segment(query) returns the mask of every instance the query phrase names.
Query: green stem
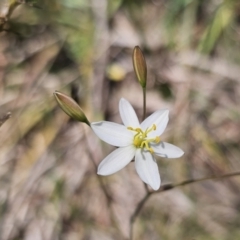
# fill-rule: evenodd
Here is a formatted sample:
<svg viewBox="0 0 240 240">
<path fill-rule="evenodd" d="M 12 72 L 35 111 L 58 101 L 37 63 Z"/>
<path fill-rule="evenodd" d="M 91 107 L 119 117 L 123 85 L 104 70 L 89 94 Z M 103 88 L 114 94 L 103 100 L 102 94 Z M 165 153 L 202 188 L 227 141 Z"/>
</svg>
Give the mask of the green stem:
<svg viewBox="0 0 240 240">
<path fill-rule="evenodd" d="M 146 116 L 146 87 L 142 88 L 143 90 L 143 120 L 145 120 Z"/>
<path fill-rule="evenodd" d="M 143 91 L 143 117 L 142 121 L 144 121 L 146 117 L 146 87 L 142 87 Z M 148 187 L 146 183 L 144 183 L 144 186 L 145 188 L 147 194 L 149 191 Z"/>
</svg>

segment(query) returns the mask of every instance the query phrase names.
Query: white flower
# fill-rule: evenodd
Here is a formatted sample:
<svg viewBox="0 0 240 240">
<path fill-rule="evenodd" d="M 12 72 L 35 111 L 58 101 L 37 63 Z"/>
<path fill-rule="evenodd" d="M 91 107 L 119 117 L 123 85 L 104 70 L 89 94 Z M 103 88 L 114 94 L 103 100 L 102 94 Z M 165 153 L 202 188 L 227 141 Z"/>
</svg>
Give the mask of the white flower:
<svg viewBox="0 0 240 240">
<path fill-rule="evenodd" d="M 114 146 L 119 147 L 107 156 L 100 164 L 98 168 L 98 175 L 110 175 L 122 169 L 135 157 L 135 164 L 136 170 L 141 179 L 155 190 L 159 189 L 161 182 L 157 164 L 153 154 L 163 157 L 170 158 L 176 158 L 181 157 L 184 153 L 181 149 L 171 144 L 161 141 L 160 136 L 164 131 L 167 125 L 169 118 L 168 119 L 169 111 L 167 110 L 160 110 L 155 112 L 147 118 L 140 124 L 135 112 L 133 108 L 129 102 L 122 98 L 119 103 L 119 111 L 124 125 L 106 121 L 91 123 L 91 127 L 98 137 L 109 144 Z"/>
</svg>

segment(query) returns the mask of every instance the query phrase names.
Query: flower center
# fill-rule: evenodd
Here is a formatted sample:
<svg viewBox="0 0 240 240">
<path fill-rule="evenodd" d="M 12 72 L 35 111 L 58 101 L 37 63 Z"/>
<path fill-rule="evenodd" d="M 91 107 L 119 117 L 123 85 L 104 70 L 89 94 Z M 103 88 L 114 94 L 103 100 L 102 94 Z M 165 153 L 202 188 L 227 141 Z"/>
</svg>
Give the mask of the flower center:
<svg viewBox="0 0 240 240">
<path fill-rule="evenodd" d="M 149 151 L 152 153 L 154 152 L 152 148 L 149 145 L 150 142 L 158 143 L 160 142 L 160 138 L 158 135 L 157 137 L 148 139 L 147 137 L 148 133 L 149 133 L 156 130 L 156 126 L 154 123 L 152 126 L 148 128 L 144 131 L 143 130 L 139 128 L 134 128 L 130 127 L 126 128 L 132 131 L 136 132 L 136 134 L 134 136 L 133 143 L 137 148 L 141 148 L 143 149 L 144 147 Z"/>
</svg>

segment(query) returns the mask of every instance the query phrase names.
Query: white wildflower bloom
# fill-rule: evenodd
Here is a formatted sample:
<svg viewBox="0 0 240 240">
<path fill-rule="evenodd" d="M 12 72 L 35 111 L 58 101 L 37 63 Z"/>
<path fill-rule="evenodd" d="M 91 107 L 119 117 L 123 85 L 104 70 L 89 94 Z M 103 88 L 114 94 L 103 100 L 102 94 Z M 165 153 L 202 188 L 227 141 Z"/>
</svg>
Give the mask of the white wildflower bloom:
<svg viewBox="0 0 240 240">
<path fill-rule="evenodd" d="M 98 168 L 98 175 L 110 175 L 122 169 L 135 157 L 135 164 L 136 170 L 141 179 L 155 190 L 159 189 L 161 182 L 157 164 L 153 154 L 163 157 L 170 158 L 176 158 L 181 157 L 184 153 L 181 149 L 171 144 L 161 141 L 160 136 L 164 131 L 167 125 L 169 118 L 169 110 L 160 110 L 155 112 L 147 118 L 140 124 L 134 109 L 128 101 L 122 98 L 119 103 L 119 110 L 124 125 L 106 121 L 91 123 L 91 127 L 98 137 L 109 144 L 114 146 L 119 147 L 107 156 L 100 164 Z"/>
</svg>

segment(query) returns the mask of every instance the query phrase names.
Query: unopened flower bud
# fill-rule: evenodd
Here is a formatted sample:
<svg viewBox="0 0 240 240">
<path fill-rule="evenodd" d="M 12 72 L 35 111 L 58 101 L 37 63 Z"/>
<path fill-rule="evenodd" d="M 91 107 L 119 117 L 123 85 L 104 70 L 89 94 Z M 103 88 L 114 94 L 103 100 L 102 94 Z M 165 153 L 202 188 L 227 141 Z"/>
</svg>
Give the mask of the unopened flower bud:
<svg viewBox="0 0 240 240">
<path fill-rule="evenodd" d="M 90 127 L 90 123 L 84 113 L 80 106 L 70 97 L 62 93 L 56 91 L 55 90 L 54 95 L 61 109 L 69 116 L 74 119 L 78 121 L 83 122 L 89 125 Z"/>
<path fill-rule="evenodd" d="M 134 70 L 138 80 L 142 87 L 143 88 L 147 87 L 146 86 L 147 76 L 147 68 L 145 59 L 141 50 L 139 47 L 140 46 L 136 46 L 133 51 L 133 53 L 132 57 Z"/>
</svg>

